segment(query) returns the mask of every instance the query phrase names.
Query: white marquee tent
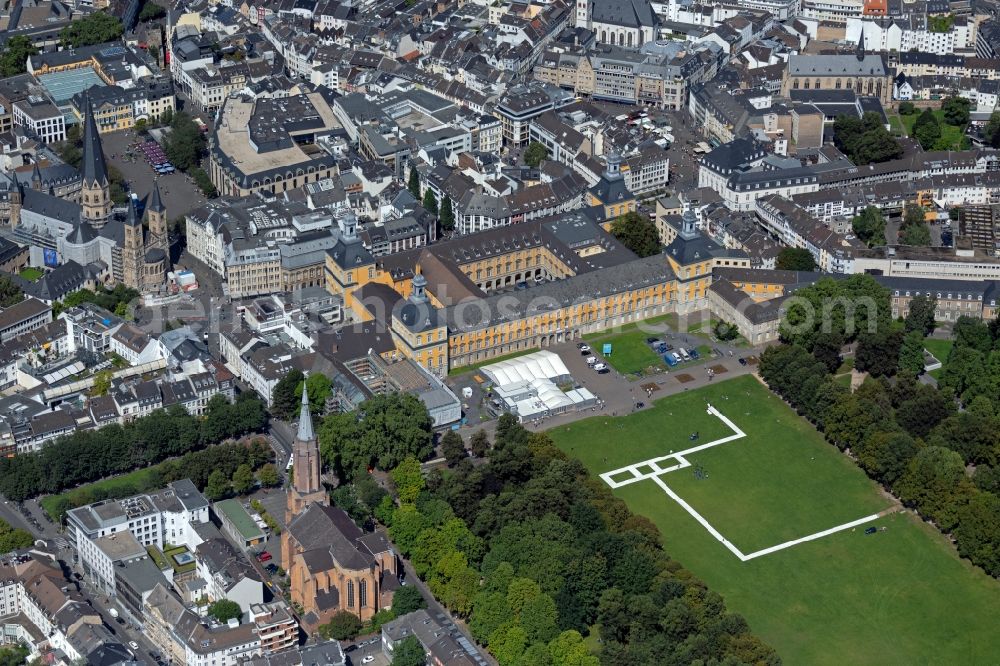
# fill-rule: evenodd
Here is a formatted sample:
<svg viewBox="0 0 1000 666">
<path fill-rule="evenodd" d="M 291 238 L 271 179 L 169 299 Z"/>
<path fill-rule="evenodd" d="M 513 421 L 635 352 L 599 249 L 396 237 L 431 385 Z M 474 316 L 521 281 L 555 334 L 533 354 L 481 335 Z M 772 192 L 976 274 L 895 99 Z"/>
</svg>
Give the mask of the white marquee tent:
<svg viewBox="0 0 1000 666">
<path fill-rule="evenodd" d="M 570 377 L 570 372 L 557 354 L 550 351 L 543 350 L 519 357 L 484 366 L 480 369 L 496 386 L 503 386 L 520 382 L 529 382 L 536 379 L 543 379 L 556 380 Z"/>
</svg>

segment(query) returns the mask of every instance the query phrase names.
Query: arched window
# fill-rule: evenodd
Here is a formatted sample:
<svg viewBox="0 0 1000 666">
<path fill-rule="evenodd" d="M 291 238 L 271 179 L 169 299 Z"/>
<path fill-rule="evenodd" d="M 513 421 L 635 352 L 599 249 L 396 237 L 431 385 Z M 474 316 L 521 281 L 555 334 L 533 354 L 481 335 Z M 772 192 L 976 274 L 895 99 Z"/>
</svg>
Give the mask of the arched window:
<svg viewBox="0 0 1000 666">
<path fill-rule="evenodd" d="M 359 607 L 363 608 L 367 606 L 367 581 L 363 579 L 359 583 Z"/>
<path fill-rule="evenodd" d="M 347 585 L 347 605 L 350 609 L 354 607 L 354 584 L 353 580 L 348 580 Z"/>
<path fill-rule="evenodd" d="M 835 88 L 839 90 L 840 89 L 842 88 L 842 83 L 841 79 L 838 78 L 835 83 Z"/>
<path fill-rule="evenodd" d="M 817 78 L 815 81 L 814 88 L 818 90 L 821 89 L 821 83 L 820 79 Z"/>
<path fill-rule="evenodd" d="M 804 82 L 804 89 L 808 90 L 810 87 L 810 83 L 808 79 L 807 78 Z"/>
</svg>

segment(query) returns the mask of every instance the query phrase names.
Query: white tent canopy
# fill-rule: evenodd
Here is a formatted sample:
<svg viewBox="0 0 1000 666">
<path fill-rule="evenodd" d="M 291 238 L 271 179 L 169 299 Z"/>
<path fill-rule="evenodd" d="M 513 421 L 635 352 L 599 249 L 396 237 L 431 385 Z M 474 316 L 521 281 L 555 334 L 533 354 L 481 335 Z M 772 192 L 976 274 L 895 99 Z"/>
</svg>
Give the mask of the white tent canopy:
<svg viewBox="0 0 1000 666">
<path fill-rule="evenodd" d="M 543 350 L 519 357 L 485 366 L 480 369 L 496 386 L 503 386 L 520 382 L 529 382 L 536 379 L 552 379 L 570 376 L 570 372 L 557 354 L 550 351 Z"/>
<path fill-rule="evenodd" d="M 516 414 L 522 419 L 555 414 L 592 405 L 596 400 L 592 393 L 584 388 L 563 392 L 556 382 L 572 381 L 570 372 L 558 355 L 550 351 L 539 351 L 521 357 L 484 366 L 481 370 L 493 383 L 493 395 L 497 397 L 495 403 Z"/>
</svg>

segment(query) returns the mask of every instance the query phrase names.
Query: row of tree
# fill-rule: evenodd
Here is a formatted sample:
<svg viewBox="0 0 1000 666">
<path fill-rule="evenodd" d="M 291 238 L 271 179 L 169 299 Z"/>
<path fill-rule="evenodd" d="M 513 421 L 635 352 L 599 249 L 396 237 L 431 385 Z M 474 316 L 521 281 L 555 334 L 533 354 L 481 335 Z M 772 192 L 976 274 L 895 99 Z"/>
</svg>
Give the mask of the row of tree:
<svg viewBox="0 0 1000 666">
<path fill-rule="evenodd" d="M 79 430 L 46 445 L 38 451 L 0 459 L 0 492 L 8 499 L 19 501 L 42 494 L 55 493 L 109 476 L 149 466 L 162 460 L 248 433 L 260 430 L 266 424 L 266 414 L 263 403 L 253 393 L 242 393 L 234 403 L 229 403 L 223 395 L 216 395 L 208 403 L 204 418 L 189 415 L 183 407 L 175 405 L 123 425 L 113 424 L 94 430 Z M 209 472 L 205 472 L 205 484 Z"/>
<path fill-rule="evenodd" d="M 433 472 L 425 479 L 415 458 L 407 459 L 390 474 L 399 503 L 381 502 L 376 517 L 388 526 L 391 537 L 440 601 L 468 622 L 472 635 L 495 656 L 502 666 L 579 666 L 688 663 L 780 663 L 774 652 L 750 633 L 744 618 L 726 611 L 723 600 L 663 552 L 661 534 L 649 520 L 635 515 L 603 483 L 591 477 L 579 461 L 568 459 L 544 433 L 529 433 L 510 415 L 501 416 L 486 463 L 463 457 L 447 470 Z M 582 638 L 600 624 L 601 654 L 593 655 Z"/>
<path fill-rule="evenodd" d="M 189 478 L 198 489 L 208 493 L 214 477 L 231 478 L 244 466 L 256 471 L 263 485 L 268 476 L 268 468 L 273 468 L 274 453 L 265 439 L 257 438 L 250 442 L 231 442 L 188 453 L 177 458 L 170 459 L 150 468 L 133 483 L 94 484 L 85 485 L 55 498 L 54 502 L 46 503 L 46 510 L 53 521 L 61 522 L 69 509 L 108 499 L 118 499 L 161 488 L 171 482 Z"/>
<path fill-rule="evenodd" d="M 785 345 L 770 348 L 761 355 L 760 372 L 766 383 L 821 429 L 829 442 L 852 455 L 864 471 L 954 539 L 960 553 L 995 577 L 1000 575 L 1000 385 L 1000 326 L 962 317 L 955 325 L 956 341 L 937 388 L 915 380 L 922 367 L 923 336 L 933 328 L 934 299 L 919 298 L 904 322 L 883 322 L 873 331 L 840 336 L 840 345 L 825 332 L 787 337 Z M 830 372 L 839 359 L 831 358 L 831 350 L 851 341 L 858 342 L 856 367 L 872 374 L 855 392 L 836 382 Z M 912 365 L 906 361 L 908 346 L 915 351 Z"/>
</svg>

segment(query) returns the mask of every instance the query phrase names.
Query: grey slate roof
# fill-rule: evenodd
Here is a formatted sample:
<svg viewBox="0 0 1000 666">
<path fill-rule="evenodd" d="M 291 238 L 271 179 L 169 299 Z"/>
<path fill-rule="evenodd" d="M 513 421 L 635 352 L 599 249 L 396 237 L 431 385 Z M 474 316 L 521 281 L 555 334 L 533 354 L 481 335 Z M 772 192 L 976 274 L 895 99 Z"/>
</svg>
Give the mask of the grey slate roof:
<svg viewBox="0 0 1000 666">
<path fill-rule="evenodd" d="M 788 58 L 788 72 L 790 76 L 887 76 L 888 72 L 885 60 L 882 55 L 866 54 L 860 59 L 855 55 L 793 55 Z"/>
<path fill-rule="evenodd" d="M 657 19 L 648 0 L 596 0 L 592 5 L 592 18 L 595 23 L 605 23 L 635 28 L 644 27 L 651 27 L 657 25 Z"/>
</svg>

